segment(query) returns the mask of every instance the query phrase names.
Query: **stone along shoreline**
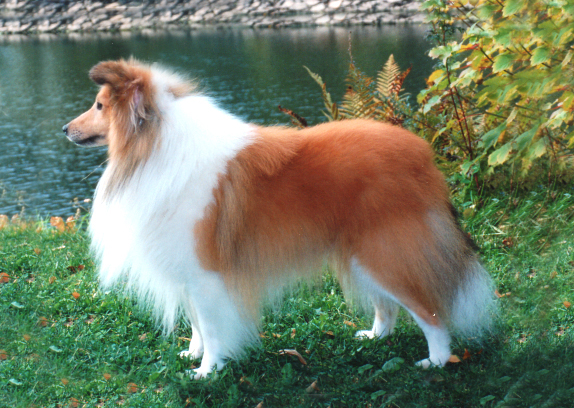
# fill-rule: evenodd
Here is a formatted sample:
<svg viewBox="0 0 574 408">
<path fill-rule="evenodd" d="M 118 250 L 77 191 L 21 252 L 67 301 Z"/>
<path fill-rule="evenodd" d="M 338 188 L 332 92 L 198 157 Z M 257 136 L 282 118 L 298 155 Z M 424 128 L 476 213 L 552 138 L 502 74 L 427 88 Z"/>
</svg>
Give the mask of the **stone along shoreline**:
<svg viewBox="0 0 574 408">
<path fill-rule="evenodd" d="M 0 34 L 27 33 L 117 31 L 164 28 L 191 28 L 203 26 L 224 25 L 260 28 L 272 27 L 373 25 L 422 22 L 423 17 L 419 10 L 420 1 L 416 0 L 189 0 L 111 1 L 25 0 L 0 0 Z"/>
</svg>

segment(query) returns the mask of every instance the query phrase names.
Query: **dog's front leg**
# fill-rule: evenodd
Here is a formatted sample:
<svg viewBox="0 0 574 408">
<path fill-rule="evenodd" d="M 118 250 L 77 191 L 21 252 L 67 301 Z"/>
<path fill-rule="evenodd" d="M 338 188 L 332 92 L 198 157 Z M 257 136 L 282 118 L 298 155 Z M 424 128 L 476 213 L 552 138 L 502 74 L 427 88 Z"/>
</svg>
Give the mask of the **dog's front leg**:
<svg viewBox="0 0 574 408">
<path fill-rule="evenodd" d="M 193 379 L 205 378 L 210 372 L 222 370 L 228 359 L 240 356 L 245 346 L 256 339 L 256 323 L 245 313 L 239 296 L 232 296 L 221 274 L 202 270 L 194 280 L 194 284 L 189 286 L 189 291 L 194 308 L 194 332 L 190 346 L 190 351 L 185 353 L 198 358 L 202 350 L 203 356 L 200 367 L 190 373 Z"/>
</svg>

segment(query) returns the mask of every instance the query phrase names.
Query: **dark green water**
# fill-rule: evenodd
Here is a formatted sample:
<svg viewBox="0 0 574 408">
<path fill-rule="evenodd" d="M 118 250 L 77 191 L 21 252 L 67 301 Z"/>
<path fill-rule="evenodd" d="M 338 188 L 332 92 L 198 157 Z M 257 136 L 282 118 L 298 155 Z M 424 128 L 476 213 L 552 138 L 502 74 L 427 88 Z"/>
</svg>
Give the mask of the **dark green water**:
<svg viewBox="0 0 574 408">
<path fill-rule="evenodd" d="M 73 199 L 90 198 L 103 169 L 106 153 L 104 148 L 82 149 L 68 142 L 61 131 L 63 125 L 91 106 L 98 88 L 87 78 L 88 69 L 101 60 L 132 56 L 148 62 L 158 62 L 199 80 L 205 89 L 225 108 L 244 119 L 262 124 L 289 124 L 289 118 L 277 110 L 278 104 L 293 110 L 313 124 L 323 121 L 320 89 L 304 70 L 304 65 L 322 76 L 337 101 L 342 94 L 349 61 L 349 34 L 351 30 L 353 57 L 358 67 L 373 77 L 391 53 L 403 69 L 413 66 L 405 87 L 414 96 L 424 85 L 424 78 L 431 72 L 432 62 L 426 55 L 429 45 L 424 38 L 426 28 L 419 26 L 389 26 L 376 28 L 329 28 L 266 30 L 236 29 L 211 29 L 166 33 L 0 38 L 0 214 L 13 215 L 25 208 L 26 215 L 55 215 L 66 216 L 74 213 Z"/>
</svg>

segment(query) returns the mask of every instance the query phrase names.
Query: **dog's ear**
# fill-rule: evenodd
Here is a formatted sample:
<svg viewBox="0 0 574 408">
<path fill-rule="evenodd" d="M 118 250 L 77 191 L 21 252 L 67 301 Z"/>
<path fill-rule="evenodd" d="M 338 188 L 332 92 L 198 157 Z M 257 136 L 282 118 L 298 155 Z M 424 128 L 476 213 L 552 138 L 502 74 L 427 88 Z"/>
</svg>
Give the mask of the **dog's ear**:
<svg viewBox="0 0 574 408">
<path fill-rule="evenodd" d="M 113 107 L 120 109 L 125 112 L 129 112 L 130 120 L 134 125 L 147 119 L 149 112 L 149 105 L 152 98 L 152 88 L 150 78 L 150 70 L 131 59 L 127 61 L 123 60 L 115 61 L 104 61 L 94 66 L 89 73 L 89 77 L 96 83 L 100 85 L 108 85 L 111 91 L 110 100 Z"/>
</svg>

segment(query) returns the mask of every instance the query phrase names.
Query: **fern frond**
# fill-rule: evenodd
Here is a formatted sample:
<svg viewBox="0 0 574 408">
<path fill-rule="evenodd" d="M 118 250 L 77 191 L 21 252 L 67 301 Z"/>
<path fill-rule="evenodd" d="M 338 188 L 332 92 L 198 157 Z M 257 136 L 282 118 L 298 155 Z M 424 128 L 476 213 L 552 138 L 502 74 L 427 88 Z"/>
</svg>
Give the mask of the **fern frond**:
<svg viewBox="0 0 574 408">
<path fill-rule="evenodd" d="M 373 80 L 357 69 L 352 62 L 349 68 L 349 73 L 346 79 L 349 85 L 346 92 L 343 97 L 340 110 L 343 117 L 352 118 L 360 118 L 373 117 L 376 110 L 376 102 L 374 96 L 372 84 Z"/>
<path fill-rule="evenodd" d="M 410 67 L 405 71 L 403 72 L 398 74 L 393 81 L 390 88 L 391 92 L 391 95 L 399 96 L 400 92 L 403 90 L 402 87 L 407 75 L 411 72 L 411 67 Z"/>
<path fill-rule="evenodd" d="M 309 74 L 321 88 L 322 94 L 322 98 L 327 111 L 323 111 L 324 115 L 328 118 L 329 121 L 339 120 L 339 111 L 337 105 L 333 102 L 330 94 L 327 90 L 326 85 L 322 79 L 320 75 L 313 73 L 307 66 L 303 66 Z"/>
<path fill-rule="evenodd" d="M 399 65 L 395 62 L 393 54 L 391 54 L 381 70 L 377 76 L 377 82 L 376 89 L 379 94 L 384 97 L 390 97 L 393 93 L 394 88 L 393 84 L 395 83 L 397 77 L 401 74 Z"/>
</svg>

